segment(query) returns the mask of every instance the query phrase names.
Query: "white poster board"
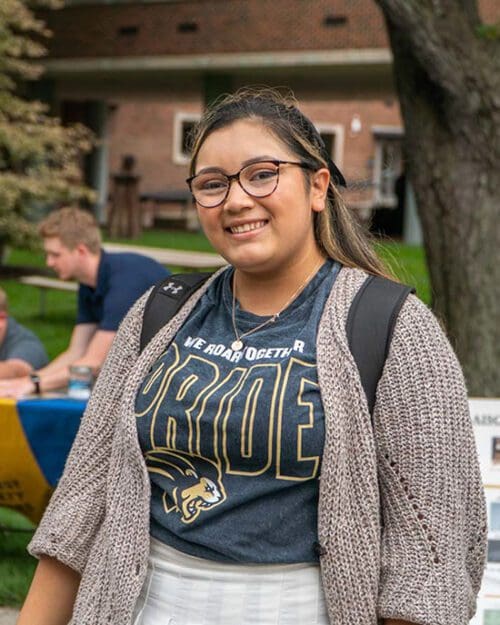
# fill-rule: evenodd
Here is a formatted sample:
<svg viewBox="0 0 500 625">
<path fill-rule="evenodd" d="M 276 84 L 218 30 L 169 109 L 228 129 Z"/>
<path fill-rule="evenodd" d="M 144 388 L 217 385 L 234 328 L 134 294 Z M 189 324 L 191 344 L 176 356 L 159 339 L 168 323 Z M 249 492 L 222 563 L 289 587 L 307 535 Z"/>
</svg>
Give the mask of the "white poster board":
<svg viewBox="0 0 500 625">
<path fill-rule="evenodd" d="M 469 402 L 481 467 L 482 477 L 486 496 L 488 516 L 488 560 L 478 601 L 478 607 L 476 615 L 471 621 L 471 625 L 500 625 L 500 399 L 481 399 L 471 398 Z"/>
</svg>

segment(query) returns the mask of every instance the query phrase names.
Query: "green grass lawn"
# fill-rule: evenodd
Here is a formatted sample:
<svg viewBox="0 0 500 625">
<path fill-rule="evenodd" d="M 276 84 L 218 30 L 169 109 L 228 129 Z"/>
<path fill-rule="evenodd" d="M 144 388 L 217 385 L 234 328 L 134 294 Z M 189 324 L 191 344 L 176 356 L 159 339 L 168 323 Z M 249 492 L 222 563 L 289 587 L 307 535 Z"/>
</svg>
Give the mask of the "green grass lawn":
<svg viewBox="0 0 500 625">
<path fill-rule="evenodd" d="M 143 232 L 140 237 L 134 240 L 133 242 L 127 239 L 106 239 L 110 242 L 133 244 L 155 247 L 160 247 L 191 251 L 214 252 L 213 248 L 202 232 L 186 232 L 174 230 L 149 230 Z"/>
<path fill-rule="evenodd" d="M 46 317 L 40 317 L 39 310 L 40 295 L 39 289 L 21 284 L 14 280 L 3 280 L 2 285 L 9 297 L 11 314 L 21 323 L 34 330 L 42 340 L 51 358 L 60 353 L 68 343 L 75 317 L 76 305 L 76 297 L 75 293 L 48 290 L 45 295 L 46 299 Z M 419 297 L 429 304 L 430 300 L 430 287 L 422 248 L 406 246 L 399 243 L 379 243 L 377 247 L 378 252 L 397 278 L 406 283 L 415 286 Z M 143 245 L 203 251 L 213 251 L 205 236 L 197 233 L 165 232 L 154 231 L 145 233 L 135 243 Z M 12 250 L 8 260 L 9 264 L 31 266 L 35 268 L 44 266 L 44 258 L 42 252 L 36 253 L 25 250 Z"/>
<path fill-rule="evenodd" d="M 22 602 L 28 589 L 37 561 L 26 553 L 26 547 L 32 535 L 33 527 L 31 523 L 22 516 L 10 510 L 0 507 L 0 606 L 19 606 Z"/>
<path fill-rule="evenodd" d="M 23 285 L 14 280 L 2 280 L 2 286 L 8 294 L 11 314 L 38 334 L 44 343 L 51 358 L 64 349 L 68 342 L 74 322 L 76 310 L 76 294 L 57 291 L 46 292 L 46 316 L 42 318 L 39 313 L 39 293 L 37 288 Z M 35 562 L 24 550 L 31 536 L 30 532 L 13 532 L 3 528 L 15 528 L 30 529 L 30 523 L 11 511 L 0 508 L 0 605 L 19 605 L 26 593 L 33 573 Z M 377 243 L 377 250 L 396 276 L 403 282 L 415 286 L 420 297 L 428 303 L 430 298 L 430 290 L 423 250 L 419 247 L 411 247 L 396 243 Z M 142 245 L 202 251 L 214 251 L 202 233 L 186 233 L 174 231 L 150 231 L 143 234 L 135 243 Z M 22 250 L 13 250 L 8 259 L 8 264 L 33 266 L 35 273 L 37 267 L 44 267 L 43 254 Z"/>
<path fill-rule="evenodd" d="M 19 322 L 33 330 L 43 342 L 51 359 L 67 347 L 76 315 L 76 293 L 63 291 L 48 290 L 45 294 L 45 301 L 46 313 L 44 317 L 40 317 L 40 294 L 38 288 L 20 284 L 15 280 L 2 280 L 2 287 L 8 294 L 10 313 Z"/>
<path fill-rule="evenodd" d="M 402 282 L 416 288 L 417 294 L 427 305 L 431 305 L 431 290 L 424 251 L 422 247 L 418 246 L 409 246 L 393 242 L 385 242 L 383 243 L 377 243 L 376 248 L 378 253 L 390 269 L 393 275 Z"/>
</svg>

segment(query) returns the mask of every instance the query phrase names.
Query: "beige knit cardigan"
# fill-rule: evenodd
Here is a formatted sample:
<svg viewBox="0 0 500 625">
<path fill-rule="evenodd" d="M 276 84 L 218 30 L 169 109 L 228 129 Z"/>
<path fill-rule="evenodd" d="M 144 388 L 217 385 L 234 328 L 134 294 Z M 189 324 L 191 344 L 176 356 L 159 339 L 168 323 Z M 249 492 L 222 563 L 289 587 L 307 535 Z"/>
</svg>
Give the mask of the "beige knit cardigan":
<svg viewBox="0 0 500 625">
<path fill-rule="evenodd" d="M 418 299 L 410 295 L 400 313 L 379 387 L 372 425 L 359 375 L 348 346 L 345 328 L 350 303 L 366 276 L 361 271 L 344 268 L 339 273 L 321 319 L 317 341 L 318 376 L 325 415 L 326 429 L 320 484 L 319 521 L 320 563 L 331 625 L 375 625 L 379 619 L 392 617 L 423 625 L 465 625 L 473 614 L 485 559 L 486 527 L 485 506 L 462 371 L 435 318 Z M 139 300 L 122 323 L 93 392 L 62 477 L 28 550 L 35 555 L 48 554 L 83 574 L 71 625 L 130 625 L 134 607 L 148 568 L 150 484 L 138 441 L 134 413 L 135 395 L 146 373 L 161 354 L 208 285 L 204 285 L 139 356 L 139 340 L 145 297 Z"/>
</svg>

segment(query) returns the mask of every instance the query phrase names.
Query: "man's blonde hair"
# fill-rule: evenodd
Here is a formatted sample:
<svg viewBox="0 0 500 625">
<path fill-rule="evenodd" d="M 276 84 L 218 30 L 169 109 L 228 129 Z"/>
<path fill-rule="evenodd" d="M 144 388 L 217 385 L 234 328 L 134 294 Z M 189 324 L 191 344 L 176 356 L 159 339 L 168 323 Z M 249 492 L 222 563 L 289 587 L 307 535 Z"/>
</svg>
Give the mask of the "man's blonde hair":
<svg viewBox="0 0 500 625">
<path fill-rule="evenodd" d="M 8 302 L 7 295 L 4 290 L 0 287 L 0 313 L 7 312 L 8 306 Z"/>
<path fill-rule="evenodd" d="M 97 254 L 101 247 L 101 234 L 96 220 L 90 212 L 74 207 L 64 207 L 50 213 L 38 226 L 38 232 L 42 238 L 46 238 L 57 237 L 65 247 L 71 250 L 81 243 L 85 244 L 91 253 Z"/>
</svg>

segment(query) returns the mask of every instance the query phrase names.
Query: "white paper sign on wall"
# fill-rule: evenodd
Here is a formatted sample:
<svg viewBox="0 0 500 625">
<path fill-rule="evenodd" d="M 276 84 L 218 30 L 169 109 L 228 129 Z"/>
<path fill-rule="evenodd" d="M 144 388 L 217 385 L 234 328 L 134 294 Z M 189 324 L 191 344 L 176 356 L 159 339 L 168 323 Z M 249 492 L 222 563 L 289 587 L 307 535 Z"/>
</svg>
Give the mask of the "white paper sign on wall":
<svg viewBox="0 0 500 625">
<path fill-rule="evenodd" d="M 481 468 L 481 472 L 486 496 L 488 515 L 488 560 L 478 601 L 478 610 L 470 625 L 500 625 L 500 399 L 492 399 L 470 398 L 469 403 Z"/>
</svg>

